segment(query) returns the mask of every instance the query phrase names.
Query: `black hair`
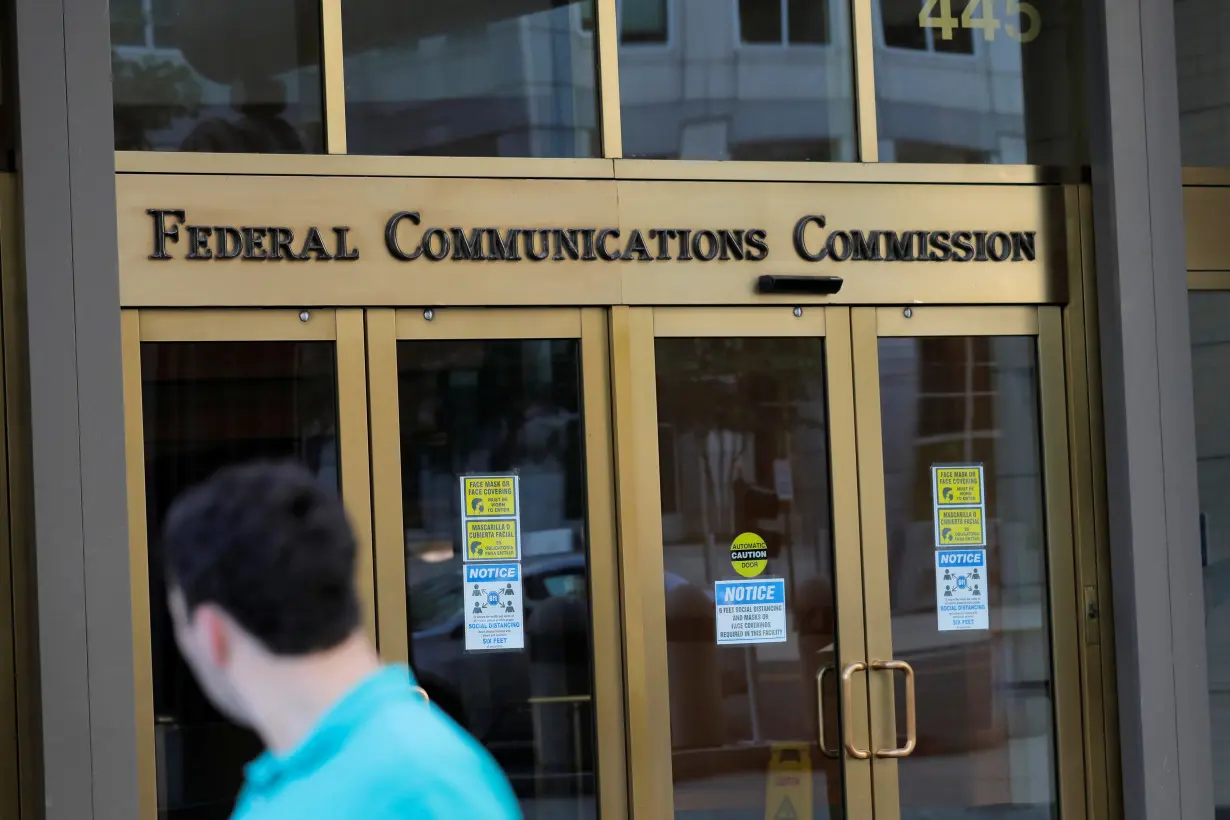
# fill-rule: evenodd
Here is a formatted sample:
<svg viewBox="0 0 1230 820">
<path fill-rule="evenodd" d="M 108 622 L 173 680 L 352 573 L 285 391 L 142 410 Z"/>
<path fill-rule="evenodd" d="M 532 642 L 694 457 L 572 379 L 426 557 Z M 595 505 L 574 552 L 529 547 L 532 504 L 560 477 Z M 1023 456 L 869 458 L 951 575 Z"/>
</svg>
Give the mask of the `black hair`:
<svg viewBox="0 0 1230 820">
<path fill-rule="evenodd" d="M 218 606 L 276 655 L 301 655 L 334 647 L 356 631 L 360 621 L 355 579 L 356 543 L 338 494 L 327 492 L 305 468 L 297 464 L 262 462 L 225 468 L 177 499 L 166 517 L 162 541 L 169 585 L 182 593 L 190 618 L 197 607 L 207 602 Z"/>
</svg>

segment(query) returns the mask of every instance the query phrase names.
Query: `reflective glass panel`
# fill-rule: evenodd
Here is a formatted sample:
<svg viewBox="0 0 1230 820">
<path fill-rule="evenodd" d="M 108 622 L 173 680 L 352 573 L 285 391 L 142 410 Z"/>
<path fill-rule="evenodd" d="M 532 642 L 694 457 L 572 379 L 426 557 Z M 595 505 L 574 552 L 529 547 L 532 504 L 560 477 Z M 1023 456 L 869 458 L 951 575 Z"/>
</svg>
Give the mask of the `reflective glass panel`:
<svg viewBox="0 0 1230 820">
<path fill-rule="evenodd" d="M 1073 0 L 873 0 L 874 68 L 880 160 L 915 163 L 1080 165 L 1086 153 L 1079 125 L 1083 114 L 1079 57 L 1081 5 Z"/>
<path fill-rule="evenodd" d="M 620 104 L 624 155 L 628 157 L 697 160 L 854 161 L 856 153 L 850 13 L 848 0 L 729 0 L 729 4 L 704 0 L 618 0 Z"/>
<path fill-rule="evenodd" d="M 1230 292 L 1194 292 L 1189 293 L 1200 519 L 1201 565 L 1203 569 L 1208 680 L 1211 722 L 1214 800 L 1218 820 L 1230 817 L 1230 752 L 1225 741 L 1230 738 L 1230 431 L 1225 420 L 1230 417 Z"/>
<path fill-rule="evenodd" d="M 1029 337 L 881 338 L 879 356 L 893 656 L 911 664 L 916 671 L 917 749 L 898 764 L 902 820 L 953 818 L 1048 820 L 1057 817 L 1054 717 L 1043 509 L 1036 339 Z M 986 545 L 985 564 L 940 589 L 932 503 L 931 466 L 954 463 L 983 465 Z M 936 602 L 962 590 L 987 602 L 989 629 L 942 630 Z M 899 745 L 905 745 L 904 686 L 897 676 Z"/>
<path fill-rule="evenodd" d="M 816 338 L 663 338 L 656 341 L 657 386 L 672 766 L 675 817 L 690 820 L 760 820 L 779 817 L 845 817 L 841 764 L 818 747 L 818 721 L 823 719 L 830 753 L 839 747 L 836 621 L 823 340 Z M 759 610 L 722 616 L 727 590 L 779 578 L 786 611 L 776 622 Z M 746 567 L 737 554 L 744 546 L 764 551 L 764 566 Z M 737 631 L 751 642 L 735 645 L 727 628 Z M 780 773 L 791 780 L 789 787 L 778 787 Z M 823 695 L 816 693 L 823 669 Z"/>
<path fill-rule="evenodd" d="M 362 154 L 537 157 L 585 157 L 601 155 L 598 130 L 595 49 L 592 32 L 593 0 L 562 4 L 551 0 L 514 0 L 510 2 L 456 0 L 446 3 L 391 3 L 384 0 L 347 0 L 342 4 L 348 152 Z"/>
<path fill-rule="evenodd" d="M 117 150 L 142 150 L 271 153 L 317 153 L 323 151 L 322 97 L 320 71 L 321 31 L 319 4 L 276 0 L 114 0 L 110 3 L 115 142 Z"/>
<path fill-rule="evenodd" d="M 580 346 L 577 340 L 405 341 L 398 343 L 399 398 L 408 613 L 412 665 L 420 682 L 437 704 L 486 746 L 510 778 L 527 820 L 580 820 L 597 817 L 597 797 L 585 465 L 580 392 Z M 466 649 L 466 614 L 476 599 L 464 583 L 459 478 L 465 473 L 514 472 L 520 476 L 524 649 L 491 651 Z"/>
<path fill-rule="evenodd" d="M 336 370 L 333 342 L 195 342 L 143 343 L 141 349 L 154 699 L 159 819 L 164 820 L 224 820 L 229 817 L 243 777 L 243 766 L 263 750 L 258 736 L 229 722 L 207 701 L 177 649 L 165 596 L 165 579 L 159 539 L 165 513 L 178 494 L 227 465 L 261 458 L 296 459 L 307 465 L 326 487 L 338 488 L 338 465 Z"/>
<path fill-rule="evenodd" d="M 1176 59 L 1182 164 L 1192 166 L 1230 166 L 1230 142 L 1225 138 L 1230 126 L 1230 7 L 1219 0 L 1174 0 Z"/>
</svg>

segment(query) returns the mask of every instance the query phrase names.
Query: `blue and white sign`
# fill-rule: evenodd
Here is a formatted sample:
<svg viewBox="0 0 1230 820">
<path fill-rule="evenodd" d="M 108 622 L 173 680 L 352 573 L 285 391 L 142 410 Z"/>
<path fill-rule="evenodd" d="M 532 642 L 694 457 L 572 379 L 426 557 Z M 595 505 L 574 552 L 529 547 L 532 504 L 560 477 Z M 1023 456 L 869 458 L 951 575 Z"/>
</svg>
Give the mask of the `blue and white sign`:
<svg viewBox="0 0 1230 820">
<path fill-rule="evenodd" d="M 464 605 L 465 651 L 519 650 L 524 648 L 523 590 L 520 563 L 464 564 Z"/>
<path fill-rule="evenodd" d="M 739 645 L 786 642 L 786 617 L 785 584 L 784 579 L 758 578 L 754 579 L 715 582 L 716 620 L 717 645 Z"/>
<path fill-rule="evenodd" d="M 987 600 L 986 565 L 986 549 L 964 549 L 960 550 L 936 550 L 936 586 L 938 625 L 939 631 L 989 630 L 989 606 Z"/>
</svg>

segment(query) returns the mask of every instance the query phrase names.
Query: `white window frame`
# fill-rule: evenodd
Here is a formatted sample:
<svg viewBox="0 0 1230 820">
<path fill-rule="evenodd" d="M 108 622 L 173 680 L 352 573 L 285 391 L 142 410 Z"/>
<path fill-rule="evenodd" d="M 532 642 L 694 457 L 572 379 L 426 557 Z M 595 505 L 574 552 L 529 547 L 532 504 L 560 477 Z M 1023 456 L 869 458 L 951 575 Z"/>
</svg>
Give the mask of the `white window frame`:
<svg viewBox="0 0 1230 820">
<path fill-rule="evenodd" d="M 927 44 L 925 49 L 917 49 L 901 46 L 889 45 L 886 40 L 884 28 L 884 17 L 880 0 L 873 0 L 873 13 L 876 19 L 875 31 L 878 39 L 876 45 L 892 52 L 900 54 L 927 55 L 942 59 L 967 60 L 978 57 L 980 53 L 980 46 L 977 37 L 971 34 L 972 51 L 968 52 L 944 52 L 936 50 L 934 46 L 937 29 L 932 27 L 921 27 L 924 32 Z"/>
<path fill-rule="evenodd" d="M 781 12 L 781 25 L 778 42 L 760 43 L 746 42 L 743 38 L 739 9 L 740 0 L 733 0 L 731 8 L 735 43 L 736 49 L 763 50 L 779 50 L 788 48 L 803 49 L 824 49 L 832 45 L 834 27 L 833 22 L 833 0 L 825 0 L 825 11 L 828 18 L 828 28 L 829 38 L 825 43 L 791 43 L 788 39 L 789 16 L 788 5 L 789 0 L 779 0 Z"/>
</svg>

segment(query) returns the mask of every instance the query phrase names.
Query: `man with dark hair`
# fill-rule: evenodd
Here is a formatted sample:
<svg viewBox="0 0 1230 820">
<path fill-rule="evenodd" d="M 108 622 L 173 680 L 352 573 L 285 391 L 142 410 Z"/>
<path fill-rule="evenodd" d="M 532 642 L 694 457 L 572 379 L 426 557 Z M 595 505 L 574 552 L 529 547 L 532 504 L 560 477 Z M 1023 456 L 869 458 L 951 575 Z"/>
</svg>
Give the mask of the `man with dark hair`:
<svg viewBox="0 0 1230 820">
<path fill-rule="evenodd" d="M 291 464 L 258 464 L 225 469 L 178 500 L 168 514 L 163 537 L 171 609 L 178 645 L 208 697 L 230 718 L 257 731 L 269 750 L 246 769 L 246 782 L 233 815 L 234 820 L 276 820 L 280 818 L 392 820 L 396 818 L 512 820 L 521 816 L 509 784 L 488 752 L 427 700 L 406 666 L 383 667 L 364 632 L 355 585 L 356 544 L 339 499 L 321 489 L 306 470 Z"/>
</svg>

